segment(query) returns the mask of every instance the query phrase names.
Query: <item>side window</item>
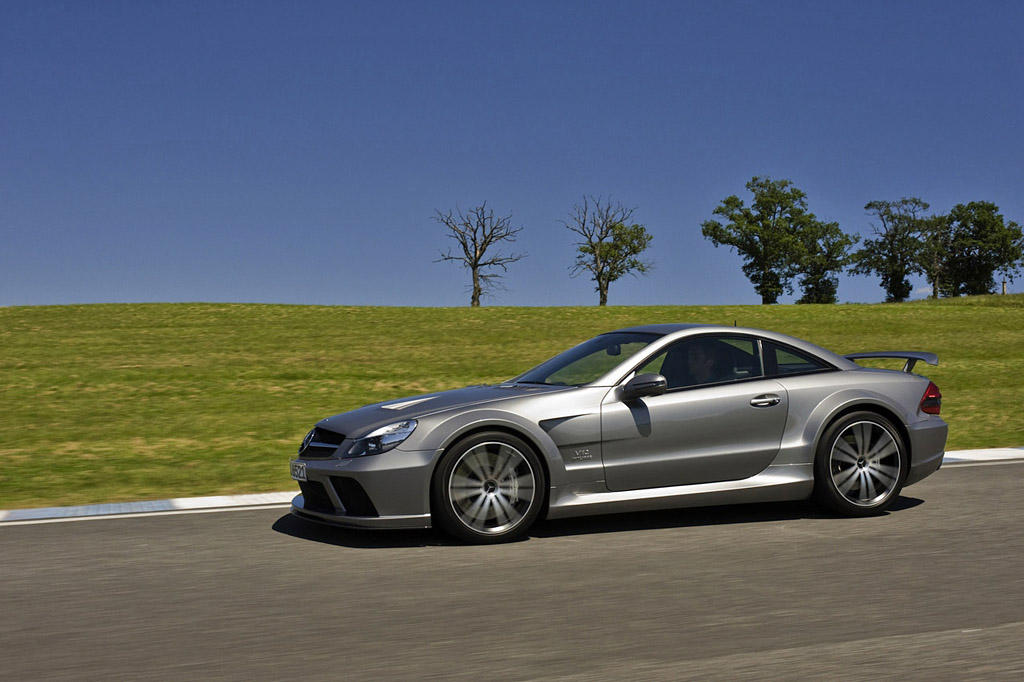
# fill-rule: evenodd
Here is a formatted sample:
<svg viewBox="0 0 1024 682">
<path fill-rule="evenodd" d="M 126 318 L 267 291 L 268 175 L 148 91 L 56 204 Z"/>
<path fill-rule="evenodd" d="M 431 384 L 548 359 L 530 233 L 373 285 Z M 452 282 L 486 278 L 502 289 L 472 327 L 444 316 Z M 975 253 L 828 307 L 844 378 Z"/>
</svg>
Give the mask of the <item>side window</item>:
<svg viewBox="0 0 1024 682">
<path fill-rule="evenodd" d="M 721 336 L 723 337 L 700 337 L 679 342 L 657 355 L 637 370 L 637 374 L 656 373 L 665 376 L 669 389 L 715 384 L 742 380 L 762 376 L 762 367 L 756 341 L 750 338 Z"/>
<path fill-rule="evenodd" d="M 766 370 L 769 376 L 784 376 L 808 373 L 831 369 L 830 366 L 818 359 L 796 350 L 778 345 L 770 342 L 764 341 L 762 345 L 764 349 Z"/>
<path fill-rule="evenodd" d="M 721 342 L 731 347 L 729 352 L 737 380 L 749 378 L 755 378 L 763 376 L 762 366 L 758 351 L 758 346 L 755 340 L 746 338 L 734 337 L 736 338 L 723 338 Z"/>
</svg>

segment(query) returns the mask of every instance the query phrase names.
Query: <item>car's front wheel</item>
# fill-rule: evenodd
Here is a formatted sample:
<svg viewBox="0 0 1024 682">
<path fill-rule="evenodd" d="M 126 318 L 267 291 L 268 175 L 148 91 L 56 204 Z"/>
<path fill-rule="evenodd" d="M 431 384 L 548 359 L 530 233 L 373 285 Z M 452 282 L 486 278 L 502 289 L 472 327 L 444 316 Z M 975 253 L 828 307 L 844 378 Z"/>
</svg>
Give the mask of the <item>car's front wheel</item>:
<svg viewBox="0 0 1024 682">
<path fill-rule="evenodd" d="M 899 434 L 890 421 L 877 413 L 864 411 L 845 415 L 829 426 L 819 443 L 815 461 L 815 482 L 814 495 L 817 501 L 832 510 L 848 516 L 867 516 L 882 513 L 896 500 L 907 476 L 909 463 L 905 447 Z"/>
<path fill-rule="evenodd" d="M 457 537 L 473 543 L 492 543 L 509 541 L 521 537 L 539 516 L 544 498 L 544 473 L 538 457 L 532 448 L 520 438 L 501 432 L 484 432 L 456 444 L 443 457 L 432 482 L 432 510 L 435 522 L 444 530 Z"/>
</svg>

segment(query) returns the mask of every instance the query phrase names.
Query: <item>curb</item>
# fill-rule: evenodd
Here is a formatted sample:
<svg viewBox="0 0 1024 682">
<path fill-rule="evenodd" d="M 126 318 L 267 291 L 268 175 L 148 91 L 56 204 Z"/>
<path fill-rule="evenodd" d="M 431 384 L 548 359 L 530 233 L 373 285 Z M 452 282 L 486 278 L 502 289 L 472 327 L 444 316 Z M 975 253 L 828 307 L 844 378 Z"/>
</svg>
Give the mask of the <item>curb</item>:
<svg viewBox="0 0 1024 682">
<path fill-rule="evenodd" d="M 943 464 L 952 464 L 968 462 L 987 462 L 1004 461 L 1024 459 L 1024 447 L 1020 448 L 1002 448 L 967 450 L 945 452 L 943 459 Z"/>
<path fill-rule="evenodd" d="M 14 510 L 0 510 L 0 523 L 9 523 L 46 520 L 55 520 L 107 516 L 120 516 L 153 513 L 183 513 L 193 511 L 211 511 L 238 508 L 254 508 L 282 506 L 290 503 L 297 491 L 228 496 L 218 496 L 170 499 L 166 500 L 59 507 L 38 508 Z"/>
<path fill-rule="evenodd" d="M 281 492 L 243 495 L 178 498 L 165 500 L 9 510 L 0 510 L 0 524 L 13 524 L 31 522 L 71 520 L 95 517 L 124 516 L 157 513 L 167 514 L 197 512 L 209 512 L 234 509 L 278 508 L 288 506 L 298 491 Z M 950 465 L 1024 460 L 1024 447 L 951 451 L 944 453 L 943 464 Z"/>
</svg>

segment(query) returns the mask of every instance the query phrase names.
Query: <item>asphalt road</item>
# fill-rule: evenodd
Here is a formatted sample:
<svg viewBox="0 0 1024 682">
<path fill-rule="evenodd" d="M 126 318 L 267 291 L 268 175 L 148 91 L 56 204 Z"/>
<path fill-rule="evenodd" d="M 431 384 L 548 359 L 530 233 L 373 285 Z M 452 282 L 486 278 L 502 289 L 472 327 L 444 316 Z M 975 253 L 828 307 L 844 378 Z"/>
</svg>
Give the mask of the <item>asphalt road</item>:
<svg viewBox="0 0 1024 682">
<path fill-rule="evenodd" d="M 493 547 L 461 546 L 434 532 L 359 533 L 312 525 L 272 510 L 0 526 L 0 678 L 7 680 L 424 680 L 705 680 L 721 679 L 1024 680 L 1024 464 L 1010 464 L 948 467 L 906 491 L 894 513 L 868 520 L 827 517 L 808 504 L 777 504 L 602 517 L 545 523 L 525 542 Z"/>
</svg>

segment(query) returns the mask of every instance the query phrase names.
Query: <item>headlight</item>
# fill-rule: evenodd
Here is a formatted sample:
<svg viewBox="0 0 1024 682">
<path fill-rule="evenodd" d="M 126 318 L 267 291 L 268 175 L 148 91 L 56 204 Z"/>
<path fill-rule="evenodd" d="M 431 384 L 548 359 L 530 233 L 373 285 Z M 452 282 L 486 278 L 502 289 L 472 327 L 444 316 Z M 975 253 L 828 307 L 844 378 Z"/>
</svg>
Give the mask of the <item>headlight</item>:
<svg viewBox="0 0 1024 682">
<path fill-rule="evenodd" d="M 417 420 L 407 420 L 380 428 L 355 442 L 346 452 L 346 456 L 352 457 L 379 454 L 395 448 L 412 434 L 417 425 Z"/>
</svg>

